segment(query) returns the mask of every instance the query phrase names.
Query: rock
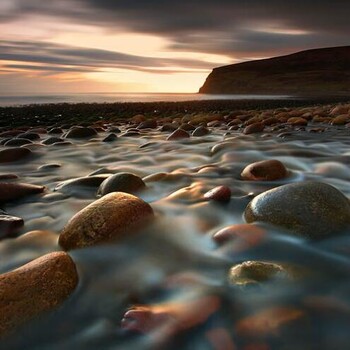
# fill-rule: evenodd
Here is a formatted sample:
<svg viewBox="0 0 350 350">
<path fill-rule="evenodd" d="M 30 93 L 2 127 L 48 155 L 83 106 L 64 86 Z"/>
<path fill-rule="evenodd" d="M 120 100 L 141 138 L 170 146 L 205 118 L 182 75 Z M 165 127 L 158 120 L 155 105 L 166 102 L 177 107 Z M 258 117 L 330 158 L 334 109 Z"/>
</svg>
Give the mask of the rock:
<svg viewBox="0 0 350 350">
<path fill-rule="evenodd" d="M 188 132 L 182 129 L 176 129 L 175 131 L 170 134 L 167 138 L 168 141 L 172 140 L 176 140 L 180 139 L 189 138 L 190 136 Z"/>
<path fill-rule="evenodd" d="M 132 195 L 120 192 L 113 192 L 99 199 L 80 211 L 70 220 L 61 233 L 59 239 L 59 244 L 63 249 L 68 250 L 85 247 L 123 238 L 132 234 L 154 217 L 153 210 L 150 205 L 139 198 Z"/>
<path fill-rule="evenodd" d="M 157 128 L 157 121 L 155 120 L 147 120 L 143 122 L 142 122 L 138 125 L 137 129 L 145 129 L 149 128 L 153 129 Z"/>
<path fill-rule="evenodd" d="M 338 105 L 331 110 L 330 113 L 331 116 L 336 116 L 344 114 L 348 114 L 346 113 L 350 112 L 350 105 L 348 104 L 344 104 L 346 105 Z"/>
<path fill-rule="evenodd" d="M 7 163 L 14 162 L 28 158 L 31 154 L 32 156 L 32 151 L 27 148 L 17 147 L 15 148 L 5 149 L 0 151 L 0 163 Z"/>
<path fill-rule="evenodd" d="M 41 142 L 42 144 L 46 145 L 50 145 L 60 142 L 64 142 L 64 139 L 63 139 L 59 137 L 49 137 L 47 138 Z"/>
<path fill-rule="evenodd" d="M 62 134 L 63 132 L 64 131 L 60 128 L 56 127 L 51 129 L 48 131 L 48 134 Z"/>
<path fill-rule="evenodd" d="M 174 124 L 168 123 L 164 124 L 161 128 L 160 131 L 165 132 L 171 132 L 175 131 L 178 127 L 179 126 Z"/>
<path fill-rule="evenodd" d="M 0 213 L 0 239 L 6 238 L 8 237 L 12 237 L 16 235 L 24 225 L 24 223 L 23 219 L 18 217 L 12 216 L 1 210 Z"/>
<path fill-rule="evenodd" d="M 103 142 L 111 142 L 116 141 L 118 137 L 117 136 L 116 134 L 112 133 L 111 133 L 105 137 L 102 141 Z"/>
<path fill-rule="evenodd" d="M 0 202 L 3 203 L 7 202 L 21 198 L 31 195 L 41 193 L 43 192 L 45 188 L 44 186 L 40 186 L 24 183 L 6 183 L 0 182 Z"/>
<path fill-rule="evenodd" d="M 241 174 L 242 179 L 246 180 L 257 181 L 272 181 L 284 178 L 288 176 L 288 171 L 283 164 L 283 163 L 277 160 L 265 160 L 253 163 L 245 167 Z"/>
<path fill-rule="evenodd" d="M 349 200 L 342 193 L 332 186 L 321 182 L 299 182 L 278 187 L 262 193 L 253 199 L 248 205 L 244 214 L 245 218 L 248 223 L 259 221 L 265 222 L 282 227 L 297 235 L 309 238 L 324 238 L 344 229 L 350 224 L 350 207 Z"/>
<path fill-rule="evenodd" d="M 54 189 L 54 191 L 58 191 L 63 193 L 74 194 L 79 194 L 85 190 L 91 190 L 96 191 L 103 181 L 105 181 L 108 175 L 99 174 L 101 175 L 96 175 L 76 178 L 68 180 L 58 183 Z"/>
<path fill-rule="evenodd" d="M 309 123 L 308 122 L 306 119 L 299 117 L 292 117 L 287 120 L 287 123 L 292 125 L 295 126 L 305 126 Z"/>
<path fill-rule="evenodd" d="M 32 141 L 40 139 L 40 135 L 36 133 L 30 132 L 24 132 L 26 133 L 22 133 L 17 136 L 17 138 L 21 138 L 25 139 L 32 140 Z"/>
<path fill-rule="evenodd" d="M 224 228 L 215 233 L 212 238 L 216 243 L 220 244 L 224 244 L 228 242 L 234 242 L 235 246 L 235 251 L 240 251 L 248 249 L 257 245 L 263 240 L 267 232 L 262 228 L 256 225 L 250 224 L 234 224 L 236 225 L 231 225 Z"/>
<path fill-rule="evenodd" d="M 74 127 L 71 129 L 66 133 L 65 138 L 73 138 L 77 139 L 84 138 L 90 138 L 94 136 L 97 136 L 98 134 L 93 128 L 87 127 Z"/>
<path fill-rule="evenodd" d="M 268 262 L 254 261 L 247 261 L 240 264 L 233 266 L 230 270 L 229 274 L 228 279 L 231 284 L 244 285 L 266 282 L 279 278 L 283 277 L 285 278 L 287 274 L 286 270 L 282 266 L 278 264 Z"/>
<path fill-rule="evenodd" d="M 0 336 L 5 336 L 30 320 L 46 312 L 54 309 L 64 302 L 76 288 L 78 281 L 76 266 L 68 254 L 63 252 L 54 252 L 37 259 L 13 271 L 0 275 Z"/>
<path fill-rule="evenodd" d="M 243 131 L 244 134 L 249 134 L 262 132 L 264 130 L 265 126 L 263 123 L 259 122 L 255 123 L 254 123 L 245 127 Z"/>
<path fill-rule="evenodd" d="M 11 139 L 4 144 L 4 146 L 9 147 L 18 147 L 24 145 L 31 144 L 32 142 L 31 140 L 22 138 L 13 138 L 15 139 Z"/>
<path fill-rule="evenodd" d="M 204 194 L 204 198 L 210 200 L 222 202 L 226 202 L 230 201 L 231 195 L 231 191 L 229 187 L 225 186 L 218 186 L 209 191 Z"/>
<path fill-rule="evenodd" d="M 15 174 L 9 173 L 7 174 L 0 174 L 0 180 L 7 180 L 18 179 L 18 176 Z"/>
<path fill-rule="evenodd" d="M 192 135 L 196 137 L 203 136 L 204 136 L 210 133 L 209 129 L 203 126 L 201 126 L 197 127 L 193 132 Z"/>
<path fill-rule="evenodd" d="M 101 184 L 98 190 L 98 195 L 104 196 L 105 195 L 112 192 L 123 192 L 127 193 L 134 194 L 144 189 L 146 186 L 142 179 L 134 174 L 128 173 L 118 173 L 113 175 L 112 175 L 105 179 Z"/>
<path fill-rule="evenodd" d="M 346 115 L 342 114 L 344 115 L 340 115 L 334 118 L 331 123 L 333 125 L 344 125 L 349 122 L 350 118 L 350 115 L 344 114 Z"/>
</svg>

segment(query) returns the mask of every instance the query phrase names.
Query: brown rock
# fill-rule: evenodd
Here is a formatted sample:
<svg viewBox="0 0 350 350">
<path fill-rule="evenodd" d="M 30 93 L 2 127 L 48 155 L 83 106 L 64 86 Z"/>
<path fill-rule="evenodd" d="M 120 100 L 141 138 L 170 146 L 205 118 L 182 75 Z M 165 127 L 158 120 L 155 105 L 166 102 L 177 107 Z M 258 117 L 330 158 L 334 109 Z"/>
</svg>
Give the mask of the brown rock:
<svg viewBox="0 0 350 350">
<path fill-rule="evenodd" d="M 348 121 L 349 123 L 350 117 L 350 116 L 346 114 L 342 115 L 340 115 L 334 118 L 331 122 L 332 125 L 345 125 Z"/>
<path fill-rule="evenodd" d="M 204 136 L 210 133 L 209 129 L 203 126 L 201 126 L 197 127 L 193 132 L 192 135 L 196 137 L 200 136 Z"/>
<path fill-rule="evenodd" d="M 24 225 L 24 222 L 22 218 L 17 217 L 9 215 L 6 213 L 2 211 L 0 211 L 0 239 L 6 238 L 8 237 L 12 237 L 16 235 Z"/>
<path fill-rule="evenodd" d="M 167 137 L 167 140 L 176 140 L 180 139 L 189 138 L 190 136 L 188 132 L 182 129 L 178 129 L 173 132 Z"/>
<path fill-rule="evenodd" d="M 265 126 L 263 123 L 259 122 L 257 122 L 245 127 L 243 131 L 244 134 L 249 134 L 262 132 L 264 130 Z"/>
<path fill-rule="evenodd" d="M 0 163 L 6 163 L 18 161 L 27 158 L 33 153 L 27 148 L 17 147 L 19 148 L 15 148 L 5 149 L 0 151 Z"/>
<path fill-rule="evenodd" d="M 287 120 L 287 123 L 295 126 L 306 126 L 308 123 L 309 122 L 305 119 L 300 117 L 292 117 Z"/>
<path fill-rule="evenodd" d="M 256 181 L 272 181 L 284 178 L 289 174 L 283 163 L 277 160 L 264 160 L 257 162 L 253 163 L 244 168 L 240 176 L 245 180 Z"/>
<path fill-rule="evenodd" d="M 118 239 L 129 235 L 153 218 L 153 211 L 150 205 L 139 198 L 132 195 L 120 192 L 113 192 L 94 202 L 79 212 L 70 220 L 61 233 L 59 239 L 59 244 L 66 250 L 68 250 L 90 246 Z"/>
<path fill-rule="evenodd" d="M 229 187 L 225 186 L 218 186 L 209 191 L 204 194 L 204 198 L 210 200 L 212 200 L 222 202 L 226 202 L 230 201 L 231 195 L 231 191 Z"/>
<path fill-rule="evenodd" d="M 95 136 L 99 135 L 98 134 L 95 129 L 88 127 L 73 127 L 73 128 L 69 130 L 65 136 L 67 138 L 73 138 L 77 139 L 84 138 L 89 138 Z"/>
<path fill-rule="evenodd" d="M 10 272 L 0 275 L 0 336 L 4 336 L 14 330 L 21 325 L 47 311 L 52 310 L 64 302 L 75 289 L 78 282 L 78 277 L 75 264 L 67 253 L 61 252 L 55 252 L 46 255 Z"/>
<path fill-rule="evenodd" d="M 40 186 L 24 183 L 0 183 L 0 202 L 6 202 L 14 200 L 31 195 L 41 193 L 43 192 L 45 188 L 44 186 Z"/>
</svg>

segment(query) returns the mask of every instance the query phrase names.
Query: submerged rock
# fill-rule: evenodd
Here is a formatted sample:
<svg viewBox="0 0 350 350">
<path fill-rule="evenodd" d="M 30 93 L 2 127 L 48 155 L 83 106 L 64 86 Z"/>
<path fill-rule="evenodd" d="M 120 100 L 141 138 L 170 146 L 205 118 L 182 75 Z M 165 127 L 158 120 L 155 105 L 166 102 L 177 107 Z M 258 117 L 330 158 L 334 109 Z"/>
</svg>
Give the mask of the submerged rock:
<svg viewBox="0 0 350 350">
<path fill-rule="evenodd" d="M 0 151 L 0 163 L 6 163 L 19 161 L 29 157 L 32 153 L 32 151 L 27 148 L 19 147 L 15 147 L 17 148 L 13 148 L 5 149 Z"/>
<path fill-rule="evenodd" d="M 167 140 L 175 140 L 180 139 L 189 138 L 190 136 L 188 132 L 182 129 L 176 129 L 175 131 L 170 134 L 167 138 Z"/>
<path fill-rule="evenodd" d="M 98 195 L 104 196 L 105 195 L 112 192 L 123 192 L 127 193 L 134 194 L 144 189 L 146 186 L 142 179 L 134 174 L 128 173 L 119 173 L 110 176 L 102 182 L 100 186 L 98 191 Z"/>
<path fill-rule="evenodd" d="M 278 187 L 262 193 L 253 199 L 248 205 L 244 214 L 245 218 L 248 223 L 259 221 L 270 223 L 284 228 L 295 234 L 310 238 L 323 238 L 333 234 L 346 228 L 350 222 L 350 205 L 349 201 L 341 192 L 331 185 L 319 182 L 299 182 Z"/>
<path fill-rule="evenodd" d="M 243 285 L 252 284 L 271 281 L 272 280 L 287 274 L 284 268 L 280 265 L 275 263 L 256 261 L 246 261 L 231 268 L 230 270 L 228 279 L 231 284 Z"/>
<path fill-rule="evenodd" d="M 78 276 L 75 264 L 68 254 L 63 252 L 54 252 L 37 259 L 13 271 L 0 275 L 0 337 L 5 336 L 16 328 L 46 311 L 50 311 L 63 303 L 76 288 L 78 281 Z"/>
<path fill-rule="evenodd" d="M 60 234 L 59 243 L 65 250 L 68 250 L 90 246 L 122 238 L 131 234 L 138 229 L 153 217 L 153 210 L 150 205 L 139 198 L 129 194 L 120 192 L 114 192 L 107 195 L 89 205 L 76 214 L 68 223 Z"/>
<path fill-rule="evenodd" d="M 288 173 L 286 168 L 283 163 L 277 160 L 265 160 L 253 163 L 245 167 L 240 176 L 245 180 L 258 181 L 272 181 L 280 179 L 287 177 Z"/>
<path fill-rule="evenodd" d="M 4 183 L 0 183 L 0 202 L 2 203 L 14 200 L 25 197 L 31 195 L 41 193 L 45 190 L 45 187 L 43 186 L 34 185 L 25 183 L 6 183 L 2 182 Z"/>
<path fill-rule="evenodd" d="M 24 225 L 24 223 L 23 219 L 18 217 L 12 216 L 3 211 L 0 211 L 0 239 L 11 237 L 15 236 L 20 230 Z"/>
</svg>

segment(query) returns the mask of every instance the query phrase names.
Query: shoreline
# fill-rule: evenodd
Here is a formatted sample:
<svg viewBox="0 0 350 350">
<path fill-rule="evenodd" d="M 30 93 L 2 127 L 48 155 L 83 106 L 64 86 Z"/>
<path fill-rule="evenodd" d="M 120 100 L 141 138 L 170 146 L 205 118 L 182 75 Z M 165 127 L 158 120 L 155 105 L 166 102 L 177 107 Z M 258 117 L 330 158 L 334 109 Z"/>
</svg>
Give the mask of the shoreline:
<svg viewBox="0 0 350 350">
<path fill-rule="evenodd" d="M 148 118 L 155 117 L 169 117 L 178 114 L 215 113 L 227 113 L 233 110 L 264 110 L 282 108 L 308 107 L 313 106 L 346 103 L 350 101 L 350 96 L 334 96 L 332 97 L 304 97 L 283 99 L 279 100 L 269 99 L 263 100 L 253 99 L 231 100 L 200 100 L 169 102 L 126 102 L 104 103 L 65 103 L 35 104 L 16 106 L 0 107 L 0 127 L 3 128 L 23 126 L 30 126 L 47 125 L 59 123 L 65 123 L 94 122 L 102 119 L 112 121 L 130 118 L 138 114 L 141 114 Z"/>
</svg>

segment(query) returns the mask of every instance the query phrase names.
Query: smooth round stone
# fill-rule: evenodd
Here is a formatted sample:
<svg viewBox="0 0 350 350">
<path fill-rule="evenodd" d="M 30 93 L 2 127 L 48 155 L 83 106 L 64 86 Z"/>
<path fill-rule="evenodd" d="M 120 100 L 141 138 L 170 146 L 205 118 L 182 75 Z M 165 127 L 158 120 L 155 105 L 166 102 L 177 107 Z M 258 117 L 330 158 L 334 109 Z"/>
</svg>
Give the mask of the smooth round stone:
<svg viewBox="0 0 350 350">
<path fill-rule="evenodd" d="M 5 149 L 0 151 L 0 163 L 6 163 L 15 162 L 27 158 L 31 155 L 33 154 L 32 151 L 27 148 L 20 147 L 16 147 L 16 148 Z"/>
<path fill-rule="evenodd" d="M 15 138 L 8 141 L 4 144 L 4 146 L 11 147 L 17 147 L 29 144 L 33 143 L 32 142 L 31 140 L 22 138 Z"/>
<path fill-rule="evenodd" d="M 265 125 L 263 123 L 259 122 L 248 125 L 244 128 L 243 133 L 246 134 L 258 133 L 263 131 L 265 127 Z"/>
<path fill-rule="evenodd" d="M 221 202 L 226 202 L 230 201 L 231 195 L 231 191 L 229 187 L 225 186 L 218 186 L 209 191 L 204 194 L 204 198 L 208 200 L 216 201 Z"/>
<path fill-rule="evenodd" d="M 44 186 L 40 186 L 24 183 L 17 183 L 13 182 L 9 183 L 2 182 L 1 184 L 0 182 L 0 202 L 2 203 L 7 202 L 21 198 L 31 195 L 41 193 L 43 192 L 45 188 Z"/>
<path fill-rule="evenodd" d="M 193 132 L 192 135 L 196 137 L 204 136 L 210 133 L 209 129 L 203 126 L 201 126 L 197 127 Z"/>
<path fill-rule="evenodd" d="M 39 258 L 13 271 L 0 275 L 0 337 L 6 335 L 25 323 L 43 313 L 54 309 L 65 301 L 75 289 L 78 283 L 78 276 L 75 264 L 69 255 L 64 252 L 54 252 Z"/>
<path fill-rule="evenodd" d="M 73 127 L 73 128 L 69 130 L 65 136 L 65 138 L 78 138 L 76 139 L 83 138 L 89 138 L 95 136 L 99 135 L 98 134 L 93 128 L 87 127 Z"/>
<path fill-rule="evenodd" d="M 281 265 L 274 263 L 258 261 L 247 261 L 240 264 L 234 266 L 230 269 L 228 279 L 231 284 L 241 285 L 245 285 L 266 282 L 271 281 L 280 277 L 286 277 L 287 273 Z"/>
<path fill-rule="evenodd" d="M 58 142 L 63 142 L 64 140 L 62 138 L 58 137 L 49 137 L 47 138 L 41 142 L 42 144 L 47 145 L 51 145 Z"/>
<path fill-rule="evenodd" d="M 70 220 L 61 233 L 59 239 L 59 243 L 62 248 L 66 250 L 76 249 L 103 243 L 113 240 L 117 240 L 130 235 L 138 230 L 151 220 L 154 216 L 152 207 L 141 199 L 130 194 L 119 192 L 113 192 L 97 200 L 80 211 Z"/>
<path fill-rule="evenodd" d="M 16 137 L 18 138 L 22 138 L 25 139 L 32 140 L 32 141 L 40 139 L 40 135 L 36 133 L 31 132 L 28 132 L 20 134 Z"/>
<path fill-rule="evenodd" d="M 283 163 L 277 160 L 265 160 L 253 163 L 244 168 L 241 174 L 242 179 L 246 180 L 255 181 L 272 181 L 280 179 L 287 177 L 288 173 L 286 168 Z"/>
<path fill-rule="evenodd" d="M 112 175 L 105 179 L 101 184 L 98 190 L 98 195 L 104 196 L 105 195 L 112 192 L 123 192 L 127 193 L 134 194 L 143 190 L 146 186 L 141 178 L 131 173 L 119 173 Z"/>
<path fill-rule="evenodd" d="M 111 133 L 105 137 L 102 141 L 103 142 L 112 142 L 118 139 L 117 135 L 113 133 Z"/>
<path fill-rule="evenodd" d="M 167 140 L 176 140 L 180 139 L 189 138 L 190 136 L 188 132 L 182 129 L 178 129 L 173 132 L 167 137 Z"/>
<path fill-rule="evenodd" d="M 150 128 L 152 129 L 157 128 L 157 121 L 155 120 L 147 120 L 143 122 L 142 122 L 138 125 L 137 129 L 145 129 Z"/>
<path fill-rule="evenodd" d="M 53 128 L 48 131 L 48 134 L 62 134 L 63 132 L 64 131 L 60 128 L 56 127 L 57 128 Z"/>
<path fill-rule="evenodd" d="M 278 187 L 262 193 L 253 199 L 248 205 L 244 213 L 245 220 L 249 223 L 258 221 L 265 222 L 282 227 L 297 235 L 309 238 L 324 238 L 344 229 L 350 224 L 350 206 L 349 201 L 341 192 L 331 185 L 319 182 L 299 182 Z"/>
<path fill-rule="evenodd" d="M 107 176 L 102 174 L 100 175 L 96 175 L 77 178 L 72 179 L 68 180 L 58 183 L 54 189 L 54 191 L 57 191 L 65 193 L 69 193 L 73 194 L 75 193 L 79 193 L 79 191 L 83 191 L 85 189 L 91 189 L 95 191 L 96 191 L 103 181 L 106 180 Z"/>
<path fill-rule="evenodd" d="M 178 127 L 177 125 L 169 123 L 164 124 L 161 128 L 160 131 L 165 132 L 171 132 L 175 131 Z"/>
<path fill-rule="evenodd" d="M 9 180 L 18 179 L 18 176 L 15 174 L 9 173 L 5 174 L 7 173 L 3 174 L 0 174 L 0 179 L 1 181 L 5 180 Z"/>
</svg>

